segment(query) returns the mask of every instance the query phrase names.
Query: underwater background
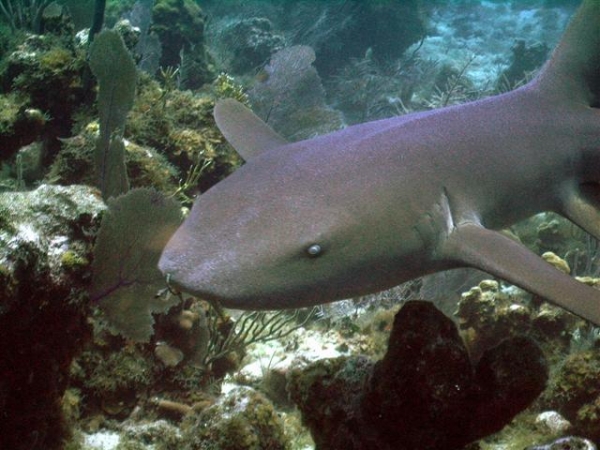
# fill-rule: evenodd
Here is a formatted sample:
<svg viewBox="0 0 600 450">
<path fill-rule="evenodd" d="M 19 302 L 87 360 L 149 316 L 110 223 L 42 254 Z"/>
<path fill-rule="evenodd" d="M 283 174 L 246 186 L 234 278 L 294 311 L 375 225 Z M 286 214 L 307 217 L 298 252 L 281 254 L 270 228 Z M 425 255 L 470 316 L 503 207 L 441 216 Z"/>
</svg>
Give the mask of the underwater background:
<svg viewBox="0 0 600 450">
<path fill-rule="evenodd" d="M 531 79 L 550 54 L 580 1 L 383 0 L 379 1 L 152 0 L 100 1 L 0 0 L 0 449 L 200 449 L 204 450 L 315 449 L 595 449 L 600 441 L 600 334 L 598 328 L 521 290 L 474 270 L 458 270 L 418 279 L 387 292 L 304 310 L 273 312 L 231 312 L 188 295 L 170 292 L 156 265 L 160 250 L 196 197 L 244 163 L 217 130 L 212 114 L 215 102 L 228 97 L 241 101 L 289 140 L 305 139 L 366 121 L 459 104 L 512 90 Z M 600 286 L 597 242 L 560 216 L 542 213 L 505 231 L 556 266 L 594 287 Z"/>
</svg>

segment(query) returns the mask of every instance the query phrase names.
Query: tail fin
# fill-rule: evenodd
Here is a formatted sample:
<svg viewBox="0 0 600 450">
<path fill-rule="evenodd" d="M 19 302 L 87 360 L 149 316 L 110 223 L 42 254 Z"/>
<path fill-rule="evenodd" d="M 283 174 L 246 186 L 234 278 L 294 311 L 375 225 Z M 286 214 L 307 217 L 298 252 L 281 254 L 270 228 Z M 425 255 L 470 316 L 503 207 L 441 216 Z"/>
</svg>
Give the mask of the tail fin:
<svg viewBox="0 0 600 450">
<path fill-rule="evenodd" d="M 546 64 L 534 83 L 541 89 L 549 93 L 594 107 L 600 106 L 600 0 L 584 0 L 575 14 L 551 58 Z"/>
</svg>

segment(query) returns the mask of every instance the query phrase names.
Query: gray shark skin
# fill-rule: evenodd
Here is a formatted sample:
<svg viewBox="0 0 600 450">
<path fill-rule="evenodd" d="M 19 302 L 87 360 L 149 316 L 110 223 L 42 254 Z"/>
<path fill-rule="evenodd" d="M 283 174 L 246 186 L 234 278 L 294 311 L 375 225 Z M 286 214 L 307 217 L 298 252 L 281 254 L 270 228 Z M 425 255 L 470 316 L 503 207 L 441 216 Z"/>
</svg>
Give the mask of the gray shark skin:
<svg viewBox="0 0 600 450">
<path fill-rule="evenodd" d="M 190 214 L 165 248 L 158 266 L 174 286 L 205 299 L 219 301 L 226 307 L 245 309 L 277 309 L 301 307 L 376 292 L 432 272 L 467 266 L 482 270 L 536 294 L 600 326 L 600 292 L 564 274 L 515 241 L 496 231 L 542 211 L 556 211 L 600 239 L 600 112 L 597 108 L 600 90 L 600 0 L 584 0 L 554 53 L 537 78 L 518 90 L 471 103 L 351 126 L 336 132 L 300 142 L 288 143 L 245 107 L 230 99 L 217 104 L 214 115 L 220 130 L 248 163 L 199 197 Z"/>
</svg>

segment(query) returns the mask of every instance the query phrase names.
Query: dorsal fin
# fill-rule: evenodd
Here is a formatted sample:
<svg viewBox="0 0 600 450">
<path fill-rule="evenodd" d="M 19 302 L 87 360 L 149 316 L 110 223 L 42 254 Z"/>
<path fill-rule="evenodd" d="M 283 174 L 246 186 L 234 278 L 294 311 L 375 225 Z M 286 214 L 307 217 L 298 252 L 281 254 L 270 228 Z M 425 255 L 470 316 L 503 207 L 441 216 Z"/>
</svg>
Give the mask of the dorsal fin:
<svg viewBox="0 0 600 450">
<path fill-rule="evenodd" d="M 265 151 L 284 145 L 288 143 L 284 138 L 277 133 L 249 109 L 238 101 L 231 99 L 225 99 L 216 104 L 214 110 L 214 116 L 218 127 L 228 141 L 242 157 L 246 161 Z"/>
<path fill-rule="evenodd" d="M 554 95 L 597 107 L 600 103 L 600 0 L 584 0 L 572 19 L 550 60 L 545 65 L 536 81 L 537 86 L 546 91 L 550 95 Z"/>
</svg>

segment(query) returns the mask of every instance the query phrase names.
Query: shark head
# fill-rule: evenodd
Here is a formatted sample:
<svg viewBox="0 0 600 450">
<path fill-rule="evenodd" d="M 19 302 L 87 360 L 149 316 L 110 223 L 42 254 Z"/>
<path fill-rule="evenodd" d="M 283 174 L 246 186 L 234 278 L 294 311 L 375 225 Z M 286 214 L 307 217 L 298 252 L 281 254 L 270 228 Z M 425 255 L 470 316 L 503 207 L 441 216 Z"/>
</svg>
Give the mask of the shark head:
<svg viewBox="0 0 600 450">
<path fill-rule="evenodd" d="M 173 236 L 163 252 L 159 265 L 160 270 L 169 276 L 170 283 L 182 290 L 208 300 L 217 300 L 226 307 L 235 308 L 269 309 L 305 306 L 322 303 L 363 291 L 370 278 L 364 266 L 364 257 L 374 250 L 365 246 L 366 241 L 350 205 L 339 202 L 333 203 L 324 190 L 314 189 L 319 179 L 297 172 L 293 164 L 281 165 L 276 156 L 265 154 L 250 162 L 200 196 L 195 203 L 189 216 Z M 295 186 L 290 191 L 286 186 Z"/>
<path fill-rule="evenodd" d="M 365 294 L 397 285 L 402 266 L 398 264 L 399 255 L 395 253 L 398 234 L 388 232 L 395 226 L 383 222 L 380 214 L 374 214 L 378 203 L 371 200 L 373 190 L 379 190 L 378 198 L 394 194 L 382 181 L 375 178 L 369 183 L 356 183 L 365 162 L 354 160 L 349 168 L 338 164 L 334 156 L 326 156 L 332 147 L 327 137 L 289 144 L 248 109 L 235 101 L 222 101 L 215 107 L 215 117 L 220 130 L 246 161 L 245 165 L 201 195 L 196 201 L 189 216 L 167 244 L 158 265 L 174 287 L 208 300 L 216 300 L 226 307 L 244 309 L 281 309 L 314 305 Z M 404 232 L 402 251 L 420 244 Z"/>
</svg>

